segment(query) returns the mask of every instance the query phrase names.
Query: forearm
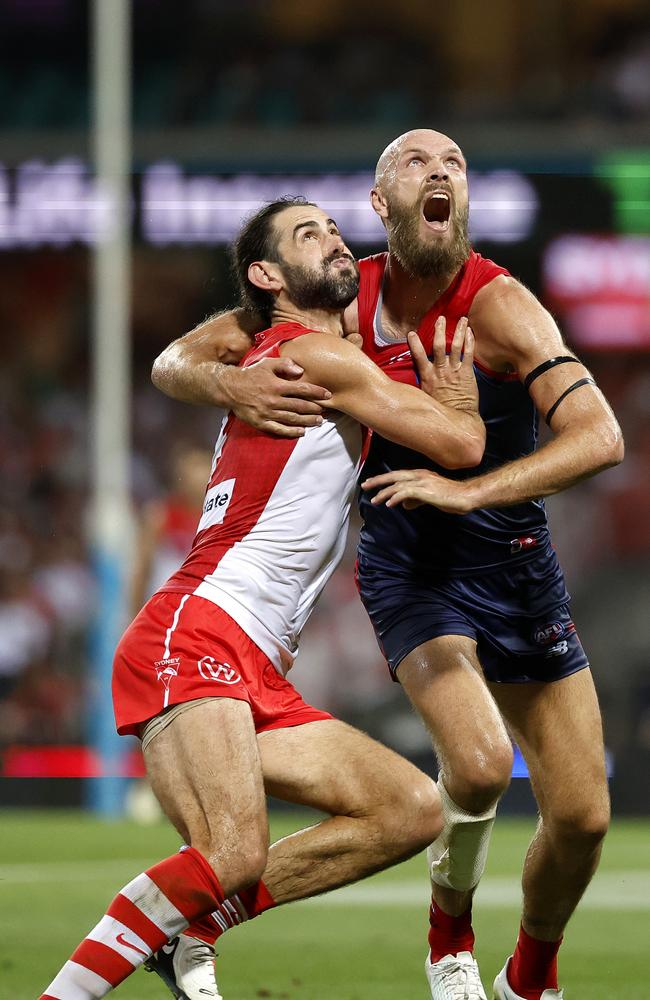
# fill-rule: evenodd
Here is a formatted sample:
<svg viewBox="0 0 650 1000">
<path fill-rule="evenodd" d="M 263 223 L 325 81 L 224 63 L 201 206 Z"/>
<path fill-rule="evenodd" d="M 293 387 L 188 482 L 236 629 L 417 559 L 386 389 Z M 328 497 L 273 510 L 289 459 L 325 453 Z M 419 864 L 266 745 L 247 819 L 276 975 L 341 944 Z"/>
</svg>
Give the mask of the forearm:
<svg viewBox="0 0 650 1000">
<path fill-rule="evenodd" d="M 209 350 L 195 346 L 189 347 L 181 340 L 173 343 L 155 360 L 151 376 L 153 384 L 160 390 L 175 399 L 197 405 L 209 405 L 229 409 L 232 404 L 232 397 L 229 390 L 229 380 L 234 365 L 216 360 Z"/>
<path fill-rule="evenodd" d="M 261 329 L 259 320 L 240 309 L 235 309 L 211 317 L 184 336 L 173 342 L 161 353 L 154 363 L 151 377 L 154 385 L 169 396 L 185 402 L 229 408 L 233 402 L 231 387 L 234 378 L 233 369 L 253 344 L 254 333 Z"/>
<path fill-rule="evenodd" d="M 617 429 L 609 427 L 598 429 L 588 425 L 568 429 L 551 440 L 536 452 L 465 482 L 466 497 L 471 509 L 509 506 L 555 494 L 620 462 L 622 458 L 622 440 Z"/>
<path fill-rule="evenodd" d="M 445 468 L 471 468 L 478 465 L 482 459 L 485 442 L 485 427 L 479 415 L 475 412 L 469 412 L 446 406 L 441 406 L 433 412 L 428 405 L 415 407 L 411 417 L 400 414 L 400 425 L 397 434 L 402 438 L 399 442 L 413 450 L 417 450 Z"/>
</svg>

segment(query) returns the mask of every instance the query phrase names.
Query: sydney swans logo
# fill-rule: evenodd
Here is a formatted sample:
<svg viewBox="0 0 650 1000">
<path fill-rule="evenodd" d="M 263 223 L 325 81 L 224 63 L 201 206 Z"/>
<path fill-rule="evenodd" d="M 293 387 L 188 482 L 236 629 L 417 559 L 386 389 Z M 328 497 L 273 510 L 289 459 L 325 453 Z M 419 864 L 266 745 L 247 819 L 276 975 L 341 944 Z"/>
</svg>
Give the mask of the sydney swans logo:
<svg viewBox="0 0 650 1000">
<path fill-rule="evenodd" d="M 170 687 L 172 681 L 178 674 L 178 669 L 180 665 L 180 657 L 175 657 L 156 661 L 154 665 L 156 669 L 157 678 L 163 685 L 165 690 L 163 707 L 167 707 L 169 703 Z"/>
</svg>

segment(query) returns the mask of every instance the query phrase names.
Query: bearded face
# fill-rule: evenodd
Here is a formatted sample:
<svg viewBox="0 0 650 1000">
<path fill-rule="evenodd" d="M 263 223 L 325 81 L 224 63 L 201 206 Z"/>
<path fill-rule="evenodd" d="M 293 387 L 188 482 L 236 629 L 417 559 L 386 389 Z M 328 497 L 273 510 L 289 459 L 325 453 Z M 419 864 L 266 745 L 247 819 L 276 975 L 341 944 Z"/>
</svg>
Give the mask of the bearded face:
<svg viewBox="0 0 650 1000">
<path fill-rule="evenodd" d="M 347 307 L 357 296 L 359 288 L 359 267 L 350 255 L 338 253 L 324 260 L 319 268 L 314 269 L 304 265 L 292 265 L 282 262 L 282 271 L 286 284 L 288 295 L 294 305 L 303 310 L 320 309 L 340 311 Z"/>
<path fill-rule="evenodd" d="M 468 231 L 468 208 L 458 206 L 442 199 L 433 199 L 430 195 L 424 195 L 415 205 L 402 203 L 393 195 L 388 201 L 389 215 L 386 222 L 389 249 L 407 273 L 416 278 L 446 277 L 456 272 L 465 263 L 471 252 Z M 430 222 L 443 212 L 447 212 L 448 230 L 443 237 L 434 232 L 423 234 L 421 217 Z"/>
</svg>

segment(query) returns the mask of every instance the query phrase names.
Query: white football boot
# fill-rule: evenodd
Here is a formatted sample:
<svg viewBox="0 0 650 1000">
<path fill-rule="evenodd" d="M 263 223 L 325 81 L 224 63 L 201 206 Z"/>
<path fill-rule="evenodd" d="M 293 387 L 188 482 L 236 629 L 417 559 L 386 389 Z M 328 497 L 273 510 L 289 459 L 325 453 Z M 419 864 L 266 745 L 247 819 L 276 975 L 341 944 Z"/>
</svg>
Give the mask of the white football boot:
<svg viewBox="0 0 650 1000">
<path fill-rule="evenodd" d="M 215 956 L 213 947 L 209 944 L 193 937 L 182 934 L 165 945 L 145 963 L 146 970 L 156 972 L 178 1000 L 223 1000 L 219 991 L 215 975 Z"/>
<path fill-rule="evenodd" d="M 507 980 L 507 970 L 512 956 L 510 956 L 505 965 L 494 981 L 493 992 L 493 1000 L 523 1000 L 520 996 L 514 992 Z M 546 989 L 542 992 L 540 1000 L 563 1000 L 563 990 Z"/>
<path fill-rule="evenodd" d="M 425 963 L 425 970 L 430 987 L 432 1000 L 487 1000 L 481 981 L 477 963 L 471 953 L 467 951 L 462 951 L 455 955 L 447 955 L 435 963 L 431 962 L 429 954 Z"/>
</svg>

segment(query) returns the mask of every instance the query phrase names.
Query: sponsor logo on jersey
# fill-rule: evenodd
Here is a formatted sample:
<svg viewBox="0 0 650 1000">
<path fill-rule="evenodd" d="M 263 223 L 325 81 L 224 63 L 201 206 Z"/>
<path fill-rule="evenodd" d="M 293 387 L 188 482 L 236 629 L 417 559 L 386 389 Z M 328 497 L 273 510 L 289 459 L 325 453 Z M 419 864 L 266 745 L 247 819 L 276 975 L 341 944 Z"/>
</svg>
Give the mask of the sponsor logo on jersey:
<svg viewBox="0 0 650 1000">
<path fill-rule="evenodd" d="M 161 660 L 154 663 L 158 679 L 162 684 L 168 692 L 172 679 L 178 675 L 178 671 L 180 664 L 180 658 L 176 657 Z"/>
<path fill-rule="evenodd" d="M 215 661 L 214 657 L 208 655 L 199 660 L 197 664 L 199 672 L 204 679 L 218 682 L 230 685 L 235 684 L 241 681 L 241 676 L 237 670 L 228 663 L 220 663 Z"/>
<path fill-rule="evenodd" d="M 231 501 L 236 480 L 232 478 L 211 487 L 206 493 L 203 508 L 203 512 L 197 528 L 197 533 L 209 527 L 222 523 Z"/>
</svg>

